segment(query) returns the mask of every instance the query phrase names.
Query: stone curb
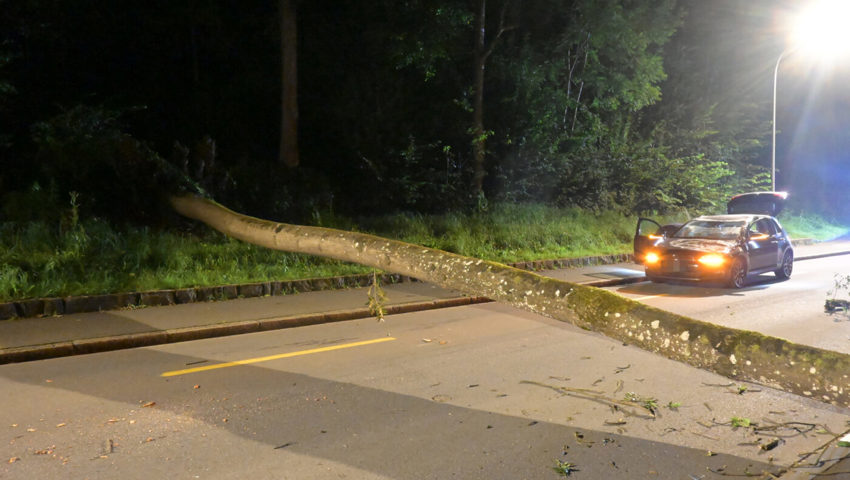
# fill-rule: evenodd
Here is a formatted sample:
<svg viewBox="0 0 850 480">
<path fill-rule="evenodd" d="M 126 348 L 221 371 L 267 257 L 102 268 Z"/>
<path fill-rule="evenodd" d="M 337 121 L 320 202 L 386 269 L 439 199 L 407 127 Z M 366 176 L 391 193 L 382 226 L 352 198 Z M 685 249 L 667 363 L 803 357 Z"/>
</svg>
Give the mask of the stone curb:
<svg viewBox="0 0 850 480">
<path fill-rule="evenodd" d="M 798 261 L 810 260 L 835 256 L 850 255 L 850 251 L 839 251 L 837 252 L 833 252 L 821 254 L 817 254 L 798 257 L 794 259 Z"/>
<path fill-rule="evenodd" d="M 178 342 L 334 322 L 366 318 L 374 316 L 365 308 L 360 308 L 259 320 L 207 325 L 55 343 L 41 345 L 0 349 L 0 364 L 21 362 Z M 414 302 L 387 306 L 385 314 L 389 315 L 492 302 L 488 297 L 460 297 L 421 302 Z M 632 254 L 517 263 L 511 266 L 533 270 L 560 268 L 565 266 L 609 264 L 632 261 Z M 173 290 L 168 298 L 179 299 L 185 295 L 193 301 L 201 301 L 205 298 L 211 299 L 226 298 L 234 289 L 238 293 L 243 286 L 228 286 Z M 345 288 L 352 282 L 367 281 L 362 286 L 368 285 L 372 275 L 358 275 L 354 276 L 319 279 L 324 289 Z M 631 278 L 596 280 L 581 285 L 601 288 L 602 287 L 639 283 L 646 279 L 642 274 Z M 269 282 L 268 291 L 262 283 L 260 289 L 256 289 L 270 295 L 278 286 L 283 293 L 282 283 L 296 284 L 305 289 L 314 287 L 309 281 L 302 280 L 291 282 Z M 395 283 L 417 280 L 399 275 L 388 274 L 380 277 L 383 283 Z M 797 261 L 850 254 L 850 250 L 838 252 L 798 257 Z M 197 295 L 188 295 L 184 291 L 197 291 Z M 586 263 L 589 259 L 596 259 L 597 263 Z M 119 294 L 115 297 L 137 294 Z M 178 300 L 177 303 L 190 303 Z M 43 299 L 52 301 L 57 299 Z"/>
<path fill-rule="evenodd" d="M 209 301 L 281 295 L 304 292 L 331 290 L 369 286 L 372 280 L 372 274 L 363 274 L 337 277 L 331 277 L 285 281 L 274 281 L 245 284 L 187 288 L 139 292 L 30 299 L 4 303 L 0 303 L 0 321 L 16 318 L 23 318 L 103 311 L 132 307 L 173 305 Z M 511 263 L 510 266 L 533 271 L 552 269 L 611 264 L 631 261 L 633 257 L 629 254 L 608 255 Z M 393 284 L 416 281 L 416 279 L 396 274 L 380 274 L 377 279 L 384 284 Z"/>
<path fill-rule="evenodd" d="M 371 284 L 371 274 L 284 281 L 274 281 L 245 284 L 125 293 L 31 299 L 4 303 L 0 303 L 0 320 L 92 312 L 142 306 L 157 306 L 256 297 L 304 292 L 363 287 Z M 613 254 L 607 255 L 510 263 L 510 266 L 532 271 L 634 262 L 633 254 Z M 395 274 L 383 274 L 378 277 L 381 283 L 394 284 L 418 280 Z M 593 282 L 588 284 L 601 287 L 638 282 L 642 280 L 628 279 L 616 279 L 602 282 Z M 796 261 L 850 254 L 850 250 L 831 253 L 798 257 Z M 794 245 L 810 245 L 818 242 L 812 239 L 793 240 Z"/>
<path fill-rule="evenodd" d="M 373 317 L 368 308 L 348 309 L 320 313 L 306 314 L 265 319 L 197 326 L 61 342 L 39 345 L 0 349 L 0 364 L 15 363 L 141 347 L 241 334 L 366 318 Z M 414 302 L 387 306 L 386 311 L 388 315 L 493 302 L 485 297 L 456 297 L 423 302 Z"/>
<path fill-rule="evenodd" d="M 363 287 L 371 284 L 372 274 L 283 281 L 273 281 L 244 284 L 124 293 L 30 299 L 12 302 L 0 303 L 0 321 L 10 319 L 104 311 L 130 307 L 170 305 L 241 298 L 259 297 L 269 295 L 281 295 L 304 292 Z M 393 284 L 414 281 L 412 278 L 396 274 L 382 274 L 377 277 L 382 284 Z"/>
</svg>

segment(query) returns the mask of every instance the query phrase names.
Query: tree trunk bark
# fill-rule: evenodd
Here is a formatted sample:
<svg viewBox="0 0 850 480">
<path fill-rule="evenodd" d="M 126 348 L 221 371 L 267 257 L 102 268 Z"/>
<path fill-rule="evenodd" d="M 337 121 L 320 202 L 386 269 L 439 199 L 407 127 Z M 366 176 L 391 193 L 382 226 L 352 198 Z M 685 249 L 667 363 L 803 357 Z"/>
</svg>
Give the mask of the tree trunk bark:
<svg viewBox="0 0 850 480">
<path fill-rule="evenodd" d="M 484 164 L 486 147 L 486 141 L 483 123 L 483 101 L 484 75 L 486 59 L 485 39 L 486 0 L 480 0 L 477 16 L 476 40 L 474 54 L 474 89 L 473 112 L 473 194 L 477 197 L 483 190 L 483 180 L 485 176 Z"/>
<path fill-rule="evenodd" d="M 279 155 L 279 161 L 288 167 L 297 167 L 299 163 L 298 134 L 297 72 L 297 23 L 296 0 L 280 0 L 279 12 L 280 18 L 281 62 L 282 66 L 281 77 L 281 129 Z"/>
<path fill-rule="evenodd" d="M 283 224 L 255 218 L 236 213 L 210 200 L 190 196 L 172 197 L 171 202 L 178 213 L 204 222 L 213 228 L 232 237 L 271 249 L 315 255 L 364 265 L 430 282 L 443 287 L 478 296 L 484 296 L 536 312 L 581 324 L 570 312 L 564 299 L 569 295 L 574 285 L 494 262 L 467 257 L 443 251 L 366 234 L 325 228 Z"/>
<path fill-rule="evenodd" d="M 605 290 L 569 283 L 493 262 L 468 257 L 366 234 L 323 228 L 282 224 L 238 214 L 212 201 L 193 196 L 172 196 L 169 201 L 178 213 L 203 222 L 226 235 L 272 249 L 316 255 L 357 263 L 412 277 L 475 296 L 485 296 L 533 312 L 558 319 L 664 356 L 733 378 L 754 382 L 846 407 L 850 405 L 850 355 L 800 345 L 781 339 L 703 322 L 647 306 Z"/>
</svg>

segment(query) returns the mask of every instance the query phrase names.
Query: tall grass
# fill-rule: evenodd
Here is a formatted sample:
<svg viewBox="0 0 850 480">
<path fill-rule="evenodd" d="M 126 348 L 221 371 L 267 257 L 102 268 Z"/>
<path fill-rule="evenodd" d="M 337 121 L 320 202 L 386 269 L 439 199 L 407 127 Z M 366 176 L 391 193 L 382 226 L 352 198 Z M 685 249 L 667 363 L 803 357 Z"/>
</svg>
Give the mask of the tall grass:
<svg viewBox="0 0 850 480">
<path fill-rule="evenodd" d="M 0 302 L 29 298 L 148 290 L 320 277 L 370 272 L 367 267 L 306 255 L 268 250 L 228 238 L 212 231 L 199 235 L 142 228 L 116 228 L 98 220 L 76 221 L 61 228 L 42 222 L 0 224 Z M 474 257 L 503 262 L 564 258 L 631 251 L 636 218 L 613 212 L 596 212 L 578 209 L 561 209 L 538 205 L 499 204 L 492 206 L 488 212 L 468 215 L 457 213 L 439 215 L 399 214 L 358 219 L 336 218 L 324 219 L 323 226 L 357 230 Z M 783 224 L 796 237 L 831 238 L 847 231 L 845 227 L 808 215 L 790 215 L 782 218 Z M 687 213 L 659 219 L 664 222 L 685 221 Z"/>
<path fill-rule="evenodd" d="M 778 217 L 781 222 L 783 227 L 791 234 L 792 238 L 811 238 L 823 241 L 830 240 L 847 235 L 850 231 L 850 227 L 838 223 L 816 214 L 804 214 L 797 212 L 791 212 L 782 214 Z"/>
<path fill-rule="evenodd" d="M 0 301 L 28 298 L 150 290 L 193 286 L 216 285 L 272 280 L 286 280 L 368 272 L 365 267 L 312 256 L 270 250 L 234 240 L 214 232 L 199 236 L 138 228 L 116 229 L 102 222 L 90 221 L 78 225 L 74 230 L 61 232 L 52 230 L 42 223 L 32 223 L 22 226 L 8 224 L 0 225 Z"/>
<path fill-rule="evenodd" d="M 626 252 L 631 248 L 637 218 L 613 212 L 593 212 L 576 208 L 562 209 L 536 204 L 497 204 L 485 213 L 467 215 L 456 213 L 431 216 L 403 214 L 362 219 L 357 224 L 371 233 L 469 256 L 504 262 L 562 258 Z M 675 221 L 675 216 L 663 220 Z"/>
</svg>

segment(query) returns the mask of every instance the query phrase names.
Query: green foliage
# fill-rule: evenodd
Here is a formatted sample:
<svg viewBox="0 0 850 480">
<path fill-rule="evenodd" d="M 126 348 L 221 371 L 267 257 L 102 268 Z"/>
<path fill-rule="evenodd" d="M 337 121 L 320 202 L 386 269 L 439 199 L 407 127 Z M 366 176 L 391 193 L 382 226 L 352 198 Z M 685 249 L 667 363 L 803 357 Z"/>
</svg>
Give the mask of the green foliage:
<svg viewBox="0 0 850 480">
<path fill-rule="evenodd" d="M 752 423 L 750 419 L 745 417 L 739 417 L 735 416 L 730 419 L 731 426 L 735 428 L 740 427 L 746 428 L 751 427 Z"/>
<path fill-rule="evenodd" d="M 519 204 L 495 203 L 483 212 L 470 214 L 452 213 L 426 216 L 408 213 L 360 219 L 357 223 L 368 232 L 469 256 L 505 262 L 576 257 L 597 254 L 609 254 L 629 251 L 635 226 L 635 218 L 612 211 L 587 211 L 576 208 L 555 208 L 537 204 Z"/>
<path fill-rule="evenodd" d="M 741 62 L 750 38 L 727 34 L 760 19 L 740 16 L 759 8 L 732 1 L 536 0 L 487 2 L 487 48 L 504 26 L 485 70 L 484 121 L 486 143 L 484 198 L 469 190 L 473 169 L 471 136 L 476 10 L 467 0 L 382 0 L 360 3 L 317 0 L 299 3 L 299 83 L 301 167 L 294 171 L 277 166 L 279 106 L 267 99 L 279 97 L 278 36 L 275 2 L 220 3 L 202 6 L 180 2 L 152 8 L 146 2 L 19 2 L 10 4 L 0 19 L 0 147 L 10 160 L 0 175 L 6 220 L 45 220 L 51 210 L 62 210 L 68 191 L 80 192 L 80 212 L 116 222 L 160 223 L 156 194 L 165 190 L 155 165 L 164 157 L 178 169 L 197 158 L 191 141 L 208 136 L 220 145 L 215 167 L 192 179 L 227 205 L 254 215 L 298 221 L 318 213 L 352 215 L 365 212 L 482 210 L 483 202 L 530 202 L 625 212 L 718 209 L 727 194 L 764 188 L 768 97 L 753 87 L 760 62 Z M 170 155 L 176 139 L 191 146 L 189 155 Z M 45 212 L 24 206 L 43 203 Z"/>
<path fill-rule="evenodd" d="M 380 285 L 380 282 L 377 276 L 377 272 L 373 271 L 372 274 L 371 284 L 367 293 L 368 300 L 367 304 L 369 309 L 370 315 L 374 316 L 379 322 L 383 322 L 385 315 L 385 306 L 387 299 L 385 292 Z"/>
<path fill-rule="evenodd" d="M 185 234 L 153 231 L 147 228 L 127 227 L 119 230 L 100 220 L 82 220 L 75 228 L 65 230 L 40 222 L 22 224 L 0 223 L 0 301 L 25 298 L 134 291 L 308 278 L 368 272 L 365 267 L 308 256 L 274 251 L 250 245 L 212 233 L 199 236 Z"/>
<path fill-rule="evenodd" d="M 13 85 L 8 79 L 4 69 L 10 63 L 13 58 L 13 54 L 11 52 L 7 41 L 0 40 L 0 110 L 4 110 L 9 97 L 15 94 L 17 91 Z M 4 143 L 8 141 L 8 136 L 5 134 L 0 134 L 0 148 L 8 145 Z"/>
<path fill-rule="evenodd" d="M 159 208 L 158 195 L 162 190 L 159 159 L 157 155 L 140 142 L 124 133 L 120 120 L 121 113 L 106 108 L 78 105 L 44 122 L 37 123 L 32 129 L 33 140 L 38 148 L 36 159 L 42 167 L 42 175 L 50 181 L 50 191 L 53 198 L 61 197 L 62 192 L 79 192 L 78 197 L 82 201 L 74 206 L 88 215 L 104 216 L 116 220 L 156 218 Z"/>
<path fill-rule="evenodd" d="M 471 31 L 474 21 L 473 13 L 463 4 L 448 2 L 434 2 L 426 0 L 407 1 L 402 12 L 397 12 L 399 19 L 407 27 L 394 35 L 391 52 L 394 65 L 396 69 L 414 68 L 422 72 L 425 81 L 433 80 L 437 75 L 444 73 L 457 54 L 458 43 L 464 40 L 465 34 Z"/>
<path fill-rule="evenodd" d="M 811 238 L 822 241 L 831 240 L 846 234 L 850 231 L 850 227 L 844 225 L 820 215 L 816 214 L 790 211 L 784 211 L 778 217 L 785 229 L 792 233 L 792 238 Z"/>
<path fill-rule="evenodd" d="M 745 6 L 733 0 L 706 2 L 699 0 L 681 0 L 678 7 L 685 15 L 685 23 L 675 34 L 665 50 L 665 67 L 668 77 L 662 85 L 663 100 L 645 111 L 643 129 L 658 145 L 668 149 L 670 155 L 676 157 L 700 155 L 709 163 L 722 162 L 736 174 L 726 181 L 736 192 L 762 190 L 770 185 L 768 166 L 765 162 L 770 136 L 769 84 L 767 75 L 781 48 L 775 54 L 771 49 L 778 47 L 764 41 L 767 19 L 763 17 L 770 10 L 765 3 L 751 2 Z"/>
<path fill-rule="evenodd" d="M 104 220 L 82 217 L 76 206 L 86 198 L 68 196 L 56 220 L 0 223 L 0 301 L 28 298 L 147 290 L 310 278 L 371 272 L 369 268 L 310 256 L 274 251 L 237 241 L 215 233 L 194 234 L 130 226 L 116 228 Z M 329 213 L 315 216 L 316 222 L 328 227 L 363 231 L 464 255 L 507 263 L 518 261 L 570 258 L 593 255 L 631 252 L 636 217 L 614 211 L 584 210 L 577 208 L 556 208 L 538 204 L 493 203 L 486 211 L 468 214 L 458 212 L 435 215 L 407 213 L 352 219 Z M 677 215 L 654 217 L 661 222 L 682 222 L 690 216 L 682 210 Z M 800 238 L 791 221 L 785 225 L 792 237 Z M 373 294 L 376 306 L 380 305 L 380 289 Z M 823 231 L 841 228 L 834 224 Z"/>
<path fill-rule="evenodd" d="M 570 462 L 567 462 L 556 459 L 556 464 L 553 468 L 559 475 L 565 477 L 570 476 L 572 473 L 580 471 L 576 467 L 576 465 Z"/>
<path fill-rule="evenodd" d="M 656 398 L 648 397 L 644 397 L 639 395 L 632 392 L 629 392 L 625 394 L 624 398 L 626 401 L 635 403 L 639 405 L 647 410 L 654 416 L 658 408 L 658 401 Z"/>
<path fill-rule="evenodd" d="M 503 199 L 554 202 L 559 204 L 608 209 L 619 207 L 626 211 L 636 211 L 642 207 L 637 204 L 617 204 L 617 192 L 632 185 L 630 164 L 636 156 L 659 155 L 630 145 L 644 143 L 633 137 L 634 114 L 660 99 L 660 82 L 665 78 L 660 51 L 680 21 L 670 2 L 665 0 L 640 3 L 613 1 L 601 2 L 579 1 L 566 8 L 555 3 L 542 1 L 522 12 L 522 28 L 500 55 L 497 67 L 506 80 L 500 88 L 506 93 L 503 101 L 512 129 L 503 138 L 504 160 L 494 167 L 495 185 Z"/>
</svg>

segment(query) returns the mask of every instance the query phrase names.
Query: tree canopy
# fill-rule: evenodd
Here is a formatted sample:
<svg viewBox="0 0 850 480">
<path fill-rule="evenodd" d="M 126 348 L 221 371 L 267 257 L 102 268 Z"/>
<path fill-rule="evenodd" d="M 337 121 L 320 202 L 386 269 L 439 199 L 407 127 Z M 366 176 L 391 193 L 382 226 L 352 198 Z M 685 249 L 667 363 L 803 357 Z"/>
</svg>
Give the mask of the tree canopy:
<svg viewBox="0 0 850 480">
<path fill-rule="evenodd" d="M 635 212 L 653 210 L 717 208 L 730 193 L 766 185 L 769 96 L 763 70 L 771 62 L 778 43 L 764 40 L 757 23 L 769 14 L 769 2 L 673 0 L 489 0 L 465 0 L 288 1 L 288 11 L 268 1 L 200 2 L 1 0 L 0 21 L 0 150 L 4 167 L 0 176 L 5 218 L 20 218 L 23 203 L 66 204 L 70 192 L 78 192 L 82 212 L 114 219 L 148 221 L 159 214 L 149 197 L 163 185 L 157 174 L 165 168 L 181 169 L 223 202 L 255 215 L 298 221 L 320 211 L 359 214 L 404 210 L 427 212 L 486 207 L 488 201 L 528 201 Z M 282 11 L 294 16 L 297 27 L 298 166 L 290 169 L 280 164 Z M 482 52 L 486 53 L 480 87 L 475 75 Z M 480 123 L 476 118 L 476 93 L 481 92 Z M 484 157 L 480 169 L 475 165 L 479 146 Z"/>
</svg>

